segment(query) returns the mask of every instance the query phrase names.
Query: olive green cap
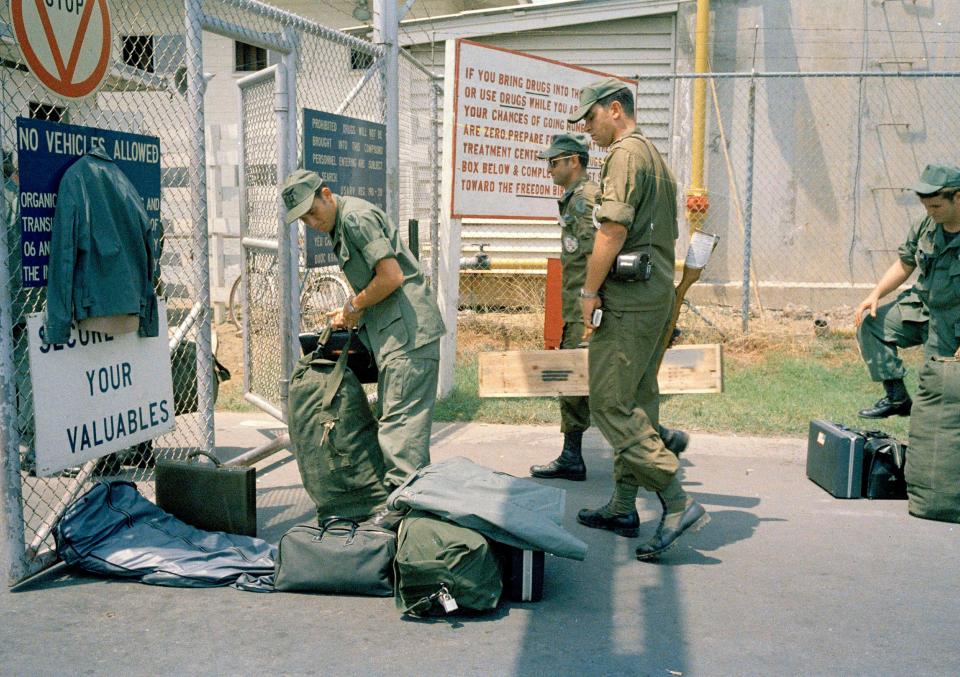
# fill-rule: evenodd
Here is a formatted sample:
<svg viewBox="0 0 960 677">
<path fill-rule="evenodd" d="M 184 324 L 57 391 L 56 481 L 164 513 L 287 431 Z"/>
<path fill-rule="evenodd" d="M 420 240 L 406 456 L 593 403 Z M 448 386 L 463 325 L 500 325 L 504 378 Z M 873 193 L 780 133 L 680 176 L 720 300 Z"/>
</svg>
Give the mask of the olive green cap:
<svg viewBox="0 0 960 677">
<path fill-rule="evenodd" d="M 629 86 L 626 82 L 613 77 L 609 77 L 592 83 L 581 90 L 580 97 L 580 106 L 573 116 L 568 117 L 568 122 L 573 123 L 578 122 L 584 118 L 595 103 L 601 99 Z"/>
<path fill-rule="evenodd" d="M 538 153 L 537 157 L 541 159 L 548 159 L 573 154 L 588 153 L 590 140 L 589 136 L 579 133 L 565 133 L 553 136 L 550 145 Z"/>
<path fill-rule="evenodd" d="M 922 173 L 919 181 L 912 186 L 911 190 L 921 195 L 928 195 L 936 193 L 945 188 L 960 188 L 960 168 L 953 166 L 946 165 L 928 164 Z"/>
<path fill-rule="evenodd" d="M 282 197 L 286 211 L 285 223 L 290 224 L 308 212 L 312 206 L 316 191 L 325 184 L 317 173 L 302 169 L 297 169 L 287 177 L 282 190 Z"/>
</svg>

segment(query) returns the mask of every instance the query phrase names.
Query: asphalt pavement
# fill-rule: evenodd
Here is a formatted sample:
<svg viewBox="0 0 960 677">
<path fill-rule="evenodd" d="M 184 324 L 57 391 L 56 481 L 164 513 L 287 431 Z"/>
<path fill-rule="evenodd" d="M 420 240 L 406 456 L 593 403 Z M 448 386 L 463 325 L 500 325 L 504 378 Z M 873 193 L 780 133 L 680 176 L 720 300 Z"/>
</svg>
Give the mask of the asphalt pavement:
<svg viewBox="0 0 960 677">
<path fill-rule="evenodd" d="M 428 620 L 404 619 L 390 599 L 240 592 L 234 589 L 173 589 L 99 578 L 58 567 L 13 591 L 0 591 L 0 674 L 246 675 L 250 674 L 409 675 L 960 675 L 960 592 L 960 526 L 909 517 L 905 501 L 834 500 L 804 476 L 805 440 L 696 435 L 683 458 L 683 484 L 711 513 L 712 522 L 656 562 L 637 562 L 633 550 L 639 542 L 577 525 L 576 510 L 604 504 L 611 490 L 612 453 L 599 434 L 591 430 L 584 439 L 589 479 L 580 483 L 552 481 L 567 490 L 567 528 L 590 545 L 583 563 L 547 556 L 544 600 L 536 604 L 508 603 L 491 615 Z M 433 459 L 461 455 L 498 470 L 525 476 L 530 465 L 554 458 L 562 441 L 558 431 L 550 427 L 444 423 L 434 426 Z M 282 452 L 258 464 L 258 511 L 261 536 L 274 543 L 292 525 L 310 520 L 314 513 L 290 454 Z M 258 414 L 217 414 L 217 451 L 228 459 L 278 434 L 277 424 Z M 641 540 L 653 532 L 659 516 L 656 498 L 641 494 Z"/>
</svg>

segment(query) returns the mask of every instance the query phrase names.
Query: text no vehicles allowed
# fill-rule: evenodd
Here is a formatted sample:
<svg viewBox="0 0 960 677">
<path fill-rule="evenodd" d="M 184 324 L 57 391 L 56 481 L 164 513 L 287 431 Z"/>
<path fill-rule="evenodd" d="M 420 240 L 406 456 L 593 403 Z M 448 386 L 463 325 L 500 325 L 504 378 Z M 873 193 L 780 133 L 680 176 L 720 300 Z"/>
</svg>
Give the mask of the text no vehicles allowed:
<svg viewBox="0 0 960 677">
<path fill-rule="evenodd" d="M 68 98 L 81 98 L 94 94 L 105 78 L 110 61 L 112 33 L 108 0 L 10 0 L 10 14 L 16 39 L 27 66 L 43 85 L 57 95 Z"/>
</svg>

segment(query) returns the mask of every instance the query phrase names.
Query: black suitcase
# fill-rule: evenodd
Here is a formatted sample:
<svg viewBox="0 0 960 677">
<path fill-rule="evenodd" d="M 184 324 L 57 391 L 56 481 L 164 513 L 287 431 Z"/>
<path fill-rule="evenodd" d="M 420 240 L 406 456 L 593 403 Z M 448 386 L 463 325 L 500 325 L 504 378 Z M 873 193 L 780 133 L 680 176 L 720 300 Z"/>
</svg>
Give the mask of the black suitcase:
<svg viewBox="0 0 960 677">
<path fill-rule="evenodd" d="M 184 460 L 161 459 L 156 461 L 156 503 L 158 507 L 190 525 L 205 531 L 217 531 L 248 536 L 256 536 L 257 530 L 255 467 L 224 467 L 216 457 L 205 452 L 194 451 Z M 194 459 L 199 456 L 207 456 L 214 464 L 197 463 Z"/>
<path fill-rule="evenodd" d="M 511 602 L 538 602 L 542 599 L 544 578 L 545 552 L 537 550 L 522 549 L 496 542 L 495 548 L 501 563 L 504 593 Z"/>
<path fill-rule="evenodd" d="M 806 468 L 807 477 L 836 498 L 862 498 L 865 473 L 865 459 L 864 446 L 867 438 L 856 430 L 847 429 L 844 425 L 821 420 L 812 420 L 809 429 Z"/>
</svg>

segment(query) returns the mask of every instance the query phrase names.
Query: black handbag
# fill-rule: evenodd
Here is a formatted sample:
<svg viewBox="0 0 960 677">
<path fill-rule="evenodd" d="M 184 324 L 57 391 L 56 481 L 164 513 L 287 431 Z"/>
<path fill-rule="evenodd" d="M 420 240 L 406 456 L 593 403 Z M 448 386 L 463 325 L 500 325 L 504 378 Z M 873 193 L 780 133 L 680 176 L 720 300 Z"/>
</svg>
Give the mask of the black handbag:
<svg viewBox="0 0 960 677">
<path fill-rule="evenodd" d="M 160 459 L 156 461 L 156 505 L 187 524 L 206 531 L 218 531 L 256 537 L 257 527 L 255 469 L 250 467 L 224 467 L 214 455 L 195 450 L 184 460 Z M 213 465 L 195 462 L 198 456 L 204 456 L 213 461 Z"/>
<path fill-rule="evenodd" d="M 319 526 L 311 524 L 301 524 L 290 529 L 279 540 L 274 579 L 274 586 L 277 591 L 386 596 L 393 595 L 392 568 L 397 548 L 396 534 L 383 528 L 345 518 L 333 516 L 322 520 Z"/>
<path fill-rule="evenodd" d="M 356 333 L 350 330 L 334 330 L 328 325 L 321 333 L 309 332 L 299 334 L 299 340 L 303 354 L 308 355 L 319 350 L 319 356 L 335 363 L 347 345 L 347 367 L 351 369 L 360 383 L 376 383 L 378 379 L 378 368 L 372 354 Z"/>
<path fill-rule="evenodd" d="M 904 473 L 904 468 L 907 445 L 889 437 L 883 436 L 875 436 L 869 438 L 864 446 L 864 452 L 869 464 L 865 473 L 863 495 L 870 499 L 884 499 L 907 500 L 907 488 Z"/>
</svg>

